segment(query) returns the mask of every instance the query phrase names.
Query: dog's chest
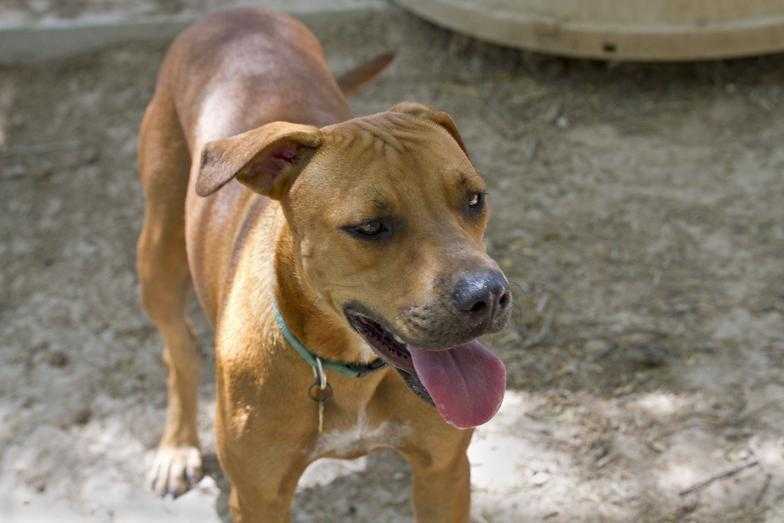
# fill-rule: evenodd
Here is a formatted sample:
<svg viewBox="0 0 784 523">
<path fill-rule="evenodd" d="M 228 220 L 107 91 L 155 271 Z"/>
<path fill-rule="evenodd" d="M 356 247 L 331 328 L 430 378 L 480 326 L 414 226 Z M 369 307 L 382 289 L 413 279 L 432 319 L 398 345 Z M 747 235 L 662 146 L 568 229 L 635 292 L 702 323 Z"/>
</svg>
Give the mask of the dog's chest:
<svg viewBox="0 0 784 523">
<path fill-rule="evenodd" d="M 319 435 L 312 453 L 314 457 L 326 456 L 337 457 L 350 457 L 368 452 L 378 447 L 394 447 L 399 444 L 409 431 L 408 427 L 399 423 L 385 421 L 374 425 L 370 424 L 364 412 L 360 412 L 355 425 L 341 430 L 329 430 Z"/>
</svg>

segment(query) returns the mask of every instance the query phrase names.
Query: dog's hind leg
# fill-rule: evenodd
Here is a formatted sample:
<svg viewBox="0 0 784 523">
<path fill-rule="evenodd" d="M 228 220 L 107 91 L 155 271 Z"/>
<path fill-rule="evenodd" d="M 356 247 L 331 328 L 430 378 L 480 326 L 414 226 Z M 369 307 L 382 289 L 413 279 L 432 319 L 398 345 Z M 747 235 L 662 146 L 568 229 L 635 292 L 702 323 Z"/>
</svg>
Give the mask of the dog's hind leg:
<svg viewBox="0 0 784 523">
<path fill-rule="evenodd" d="M 201 479 L 202 471 L 196 420 L 197 414 L 197 392 L 200 374 L 200 357 L 196 341 L 185 318 L 186 295 L 191 285 L 185 242 L 185 203 L 188 181 L 188 151 L 170 97 L 159 88 L 144 115 L 139 138 L 139 172 L 145 195 L 145 212 L 143 226 L 139 240 L 137 261 L 143 307 L 161 334 L 164 344 L 163 356 L 168 370 L 168 400 L 166 424 L 150 475 L 151 486 L 157 494 L 179 496 Z"/>
</svg>

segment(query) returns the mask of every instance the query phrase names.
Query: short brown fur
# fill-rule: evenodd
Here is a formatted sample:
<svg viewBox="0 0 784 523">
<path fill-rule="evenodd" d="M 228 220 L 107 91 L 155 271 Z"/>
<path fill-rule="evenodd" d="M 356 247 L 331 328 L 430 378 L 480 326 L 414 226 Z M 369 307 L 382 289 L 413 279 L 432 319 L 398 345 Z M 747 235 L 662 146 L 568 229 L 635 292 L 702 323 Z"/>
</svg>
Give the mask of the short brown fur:
<svg viewBox="0 0 784 523">
<path fill-rule="evenodd" d="M 143 305 L 163 337 L 168 370 L 168 414 L 151 479 L 157 493 L 180 495 L 202 476 L 196 422 L 199 354 L 184 314 L 185 296 L 191 283 L 215 331 L 217 410 L 215 425 L 219 459 L 232 484 L 230 506 L 235 522 L 286 522 L 298 478 L 311 461 L 323 456 L 356 457 L 380 446 L 392 446 L 410 461 L 413 474 L 413 500 L 418 521 L 454 523 L 469 520 L 469 467 L 466 454 L 472 431 L 459 431 L 441 420 L 431 406 L 415 396 L 390 367 L 358 379 L 329 374 L 334 394 L 325 411 L 324 434 L 340 434 L 363 425 L 369 434 L 388 426 L 383 438 L 366 437 L 347 446 L 328 445 L 317 430 L 315 406 L 306 393 L 313 380 L 311 368 L 283 341 L 270 311 L 274 299 L 292 330 L 319 356 L 352 362 L 373 359 L 362 339 L 349 327 L 339 308 L 358 298 L 395 324 L 396 330 L 425 344 L 446 344 L 457 328 L 441 303 L 446 280 L 464 268 L 497 266 L 485 253 L 483 239 L 488 214 L 471 220 L 456 212 L 466 190 L 482 191 L 485 185 L 470 163 L 454 123 L 447 115 L 416 104 L 404 104 L 388 112 L 353 120 L 343 93 L 327 67 L 318 41 L 301 23 L 287 16 L 253 9 L 243 9 L 209 16 L 180 35 L 168 51 L 140 130 L 139 168 L 146 199 L 144 223 L 137 250 Z M 401 217 L 406 225 L 391 249 L 360 244 L 340 228 L 381 210 Z M 385 62 L 381 60 L 344 81 L 367 81 Z M 290 161 L 266 152 L 283 148 L 297 158 Z"/>
</svg>

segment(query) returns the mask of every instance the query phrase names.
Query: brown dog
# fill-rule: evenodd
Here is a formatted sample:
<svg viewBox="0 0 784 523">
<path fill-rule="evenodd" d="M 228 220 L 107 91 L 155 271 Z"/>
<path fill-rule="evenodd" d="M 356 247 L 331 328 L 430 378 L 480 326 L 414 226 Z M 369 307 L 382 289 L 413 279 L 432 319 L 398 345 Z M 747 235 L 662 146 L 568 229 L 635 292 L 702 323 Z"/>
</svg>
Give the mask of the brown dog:
<svg viewBox="0 0 784 523">
<path fill-rule="evenodd" d="M 141 127 L 139 160 L 147 207 L 137 255 L 144 307 L 163 336 L 168 373 L 168 419 L 152 473 L 153 488 L 161 495 L 183 493 L 202 475 L 195 415 L 200 356 L 184 316 L 185 295 L 191 283 L 215 331 L 217 391 L 216 431 L 219 459 L 232 484 L 230 507 L 236 521 L 285 522 L 297 482 L 307 465 L 320 457 L 354 458 L 381 446 L 395 448 L 412 463 L 414 508 L 419 521 L 467 522 L 469 515 L 469 468 L 466 451 L 472 427 L 489 420 L 499 407 L 505 385 L 505 370 L 500 361 L 474 339 L 503 327 L 509 314 L 510 296 L 506 279 L 485 252 L 483 238 L 488 217 L 484 183 L 468 159 L 456 127 L 448 115 L 409 102 L 382 113 L 352 120 L 343 92 L 327 68 L 318 41 L 302 24 L 287 16 L 245 8 L 208 17 L 180 34 L 167 54 Z M 350 91 L 382 69 L 387 60 L 383 57 L 343 78 L 343 91 Z"/>
</svg>

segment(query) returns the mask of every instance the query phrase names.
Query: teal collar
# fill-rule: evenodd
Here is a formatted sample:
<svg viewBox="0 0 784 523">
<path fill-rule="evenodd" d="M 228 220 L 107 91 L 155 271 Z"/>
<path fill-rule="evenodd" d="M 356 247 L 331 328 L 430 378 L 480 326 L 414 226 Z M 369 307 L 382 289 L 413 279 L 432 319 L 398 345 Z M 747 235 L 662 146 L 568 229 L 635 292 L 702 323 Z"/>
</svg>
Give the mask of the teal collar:
<svg viewBox="0 0 784 523">
<path fill-rule="evenodd" d="M 293 332 L 289 328 L 276 304 L 273 302 L 273 313 L 278 327 L 283 336 L 291 347 L 297 352 L 300 357 L 314 369 L 319 370 L 319 366 L 325 369 L 329 369 L 350 377 L 359 378 L 386 366 L 385 361 L 379 358 L 367 364 L 349 363 L 321 358 L 317 356 L 307 348 Z"/>
</svg>

